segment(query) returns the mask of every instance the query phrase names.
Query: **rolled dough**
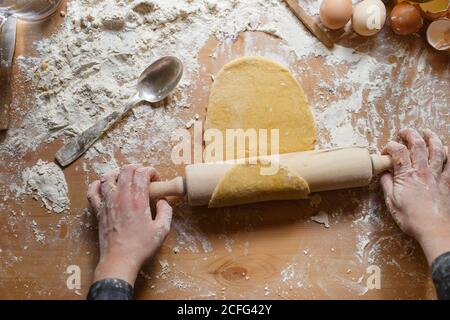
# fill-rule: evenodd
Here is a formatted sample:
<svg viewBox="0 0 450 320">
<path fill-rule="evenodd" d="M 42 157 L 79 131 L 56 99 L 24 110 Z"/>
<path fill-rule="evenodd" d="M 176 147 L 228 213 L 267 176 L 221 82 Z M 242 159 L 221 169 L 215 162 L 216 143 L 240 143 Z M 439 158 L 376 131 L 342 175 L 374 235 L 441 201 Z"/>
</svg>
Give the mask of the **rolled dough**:
<svg viewBox="0 0 450 320">
<path fill-rule="evenodd" d="M 313 149 L 316 138 L 316 131 L 312 114 L 309 107 L 307 99 L 300 85 L 287 69 L 279 64 L 260 57 L 245 57 L 236 60 L 224 66 L 215 79 L 210 94 L 205 125 L 205 130 L 212 129 L 219 129 L 225 138 L 225 129 L 278 129 L 280 138 L 279 145 L 279 153 L 287 153 Z"/>
<path fill-rule="evenodd" d="M 260 57 L 246 57 L 236 60 L 223 67 L 216 78 L 210 94 L 205 129 L 219 129 L 223 134 L 225 144 L 226 129 L 279 129 L 279 152 L 284 153 L 308 150 L 312 149 L 316 140 L 316 131 L 312 114 L 302 88 L 286 68 L 276 63 Z M 217 185 L 209 203 L 209 207 L 220 207 L 275 200 L 301 199 L 307 197 L 309 190 L 307 182 L 295 172 L 281 163 L 278 172 L 273 175 L 261 175 L 261 164 L 239 164 L 231 168 Z"/>
<path fill-rule="evenodd" d="M 255 165 L 243 164 L 237 165 L 227 171 L 227 172 L 216 188 L 210 201 L 208 207 L 213 208 L 239 205 L 244 204 L 267 201 L 278 200 L 305 199 L 309 193 L 309 188 L 306 181 L 287 167 L 280 167 L 277 174 L 273 175 L 260 175 L 260 165 Z"/>
</svg>

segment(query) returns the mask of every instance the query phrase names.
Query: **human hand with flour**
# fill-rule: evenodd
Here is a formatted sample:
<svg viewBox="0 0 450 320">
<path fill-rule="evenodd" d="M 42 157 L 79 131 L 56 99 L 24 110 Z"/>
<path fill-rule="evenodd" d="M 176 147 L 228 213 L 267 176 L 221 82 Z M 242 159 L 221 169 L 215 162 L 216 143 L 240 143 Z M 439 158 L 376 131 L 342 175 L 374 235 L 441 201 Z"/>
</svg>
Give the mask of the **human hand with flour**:
<svg viewBox="0 0 450 320">
<path fill-rule="evenodd" d="M 404 129 L 398 134 L 404 143 L 389 142 L 383 150 L 383 154 L 390 154 L 393 159 L 393 173 L 385 173 L 381 178 L 381 183 L 388 209 L 399 226 L 404 232 L 413 237 L 420 243 L 430 265 L 440 255 L 450 251 L 450 163 L 447 158 L 443 143 L 435 133 L 425 129 L 423 138 L 417 131 L 410 129 Z"/>
<path fill-rule="evenodd" d="M 95 181 L 90 184 L 87 195 L 92 208 L 97 212 L 99 234 L 100 252 L 100 258 L 94 276 L 94 281 L 105 279 L 122 279 L 132 286 L 143 263 L 155 253 L 166 237 L 169 231 L 172 217 L 172 209 L 166 200 L 159 200 L 156 205 L 156 215 L 153 220 L 150 207 L 149 192 L 150 182 L 159 180 L 159 176 L 155 169 L 138 165 L 128 165 L 107 174 L 99 181 Z"/>
</svg>

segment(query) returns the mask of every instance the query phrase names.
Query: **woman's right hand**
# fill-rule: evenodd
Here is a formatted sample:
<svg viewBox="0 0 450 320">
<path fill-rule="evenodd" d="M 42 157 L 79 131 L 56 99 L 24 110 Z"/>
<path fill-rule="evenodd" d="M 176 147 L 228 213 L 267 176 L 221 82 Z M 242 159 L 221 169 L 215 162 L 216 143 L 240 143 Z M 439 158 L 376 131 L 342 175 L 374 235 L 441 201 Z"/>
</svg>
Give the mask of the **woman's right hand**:
<svg viewBox="0 0 450 320">
<path fill-rule="evenodd" d="M 439 255 L 450 251 L 450 165 L 442 142 L 436 134 L 429 130 L 425 130 L 423 138 L 417 131 L 410 129 L 404 129 L 398 134 L 405 143 L 389 142 L 382 152 L 392 157 L 394 166 L 392 173 L 388 172 L 381 176 L 381 183 L 387 207 L 397 224 L 404 232 L 417 239 L 421 245 L 430 265 Z"/>
</svg>

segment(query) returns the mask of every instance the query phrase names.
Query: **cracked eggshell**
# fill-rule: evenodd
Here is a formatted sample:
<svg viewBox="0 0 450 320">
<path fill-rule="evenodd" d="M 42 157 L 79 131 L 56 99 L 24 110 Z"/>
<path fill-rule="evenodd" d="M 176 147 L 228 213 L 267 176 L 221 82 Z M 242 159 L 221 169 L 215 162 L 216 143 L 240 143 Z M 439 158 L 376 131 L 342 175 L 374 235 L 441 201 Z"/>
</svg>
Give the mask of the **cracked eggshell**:
<svg viewBox="0 0 450 320">
<path fill-rule="evenodd" d="M 363 36 L 370 36 L 374 35 L 380 31 L 383 27 L 385 23 L 386 19 L 386 8 L 384 4 L 381 0 L 364 0 L 356 5 L 353 10 L 352 25 L 356 33 Z"/>
<path fill-rule="evenodd" d="M 427 39 L 429 44 L 434 48 L 440 51 L 450 51 L 450 19 L 440 19 L 432 22 L 429 26 L 427 30 Z"/>
<path fill-rule="evenodd" d="M 442 18 L 446 18 L 444 17 L 450 18 L 450 0 L 397 0 L 396 3 L 410 3 L 418 6 L 421 10 L 424 16 L 428 20 L 433 21 Z"/>
<path fill-rule="evenodd" d="M 420 3 L 419 6 L 427 19 L 433 21 L 442 18 L 444 18 L 450 14 L 450 1 L 448 0 L 433 0 L 428 2 L 422 3 Z"/>
</svg>

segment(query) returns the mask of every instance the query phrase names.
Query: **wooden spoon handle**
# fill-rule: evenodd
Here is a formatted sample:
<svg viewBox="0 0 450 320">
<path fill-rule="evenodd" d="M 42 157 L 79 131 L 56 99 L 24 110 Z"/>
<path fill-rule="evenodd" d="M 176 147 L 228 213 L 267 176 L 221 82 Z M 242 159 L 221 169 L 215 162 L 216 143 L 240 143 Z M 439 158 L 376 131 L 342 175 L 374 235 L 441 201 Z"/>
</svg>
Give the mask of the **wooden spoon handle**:
<svg viewBox="0 0 450 320">
<path fill-rule="evenodd" d="M 296 17 L 304 24 L 306 28 L 320 40 L 324 45 L 330 49 L 333 48 L 334 44 L 325 31 L 316 23 L 312 17 L 308 15 L 302 7 L 298 4 L 297 0 L 283 0 Z"/>
</svg>

